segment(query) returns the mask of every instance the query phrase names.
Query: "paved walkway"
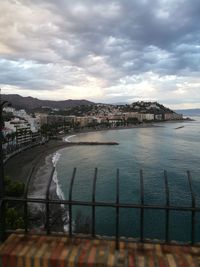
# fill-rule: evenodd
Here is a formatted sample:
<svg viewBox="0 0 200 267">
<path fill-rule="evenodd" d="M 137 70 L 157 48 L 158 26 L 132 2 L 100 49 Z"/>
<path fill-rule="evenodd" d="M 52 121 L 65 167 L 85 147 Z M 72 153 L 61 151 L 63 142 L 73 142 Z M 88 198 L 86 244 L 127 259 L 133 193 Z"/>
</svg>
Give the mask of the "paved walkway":
<svg viewBox="0 0 200 267">
<path fill-rule="evenodd" d="M 56 236 L 42 236 L 18 234 L 12 234 L 0 247 L 0 267 L 54 267 L 93 266 L 101 267 L 106 266 L 117 266 L 152 267 L 156 266 L 167 267 L 174 267 L 178 266 L 183 267 L 193 267 L 200 266 L 200 247 L 172 246 L 148 244 L 140 244 L 120 242 L 120 250 L 116 252 L 114 242 L 101 240 L 90 240 L 77 238 L 75 239 L 70 239 L 66 237 Z"/>
</svg>

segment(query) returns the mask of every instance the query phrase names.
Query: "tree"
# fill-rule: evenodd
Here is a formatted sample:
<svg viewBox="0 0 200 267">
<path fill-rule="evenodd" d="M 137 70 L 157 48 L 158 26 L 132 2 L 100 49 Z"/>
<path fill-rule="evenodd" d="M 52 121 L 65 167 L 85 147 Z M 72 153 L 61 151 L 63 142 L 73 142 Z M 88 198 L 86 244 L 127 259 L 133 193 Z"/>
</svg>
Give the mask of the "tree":
<svg viewBox="0 0 200 267">
<path fill-rule="evenodd" d="M 6 204 L 5 210 L 6 210 L 5 214 L 5 218 L 6 226 L 8 229 L 20 229 L 24 228 L 24 223 L 23 214 L 21 204 L 18 203 L 8 202 Z M 5 180 L 5 195 L 11 197 L 20 197 L 23 195 L 25 186 L 23 182 L 17 181 L 13 181 L 8 177 L 6 177 Z"/>
<path fill-rule="evenodd" d="M 24 222 L 22 214 L 20 214 L 19 210 L 14 207 L 8 207 L 8 206 L 7 204 L 6 211 L 6 224 L 7 228 L 12 229 L 20 229 L 24 228 Z"/>
<path fill-rule="evenodd" d="M 132 117 L 134 118 L 130 117 L 127 119 L 127 123 L 128 125 L 131 124 L 138 124 L 139 123 L 138 118 L 136 118 Z"/>
<path fill-rule="evenodd" d="M 6 196 L 15 197 L 19 197 L 23 195 L 24 189 L 25 186 L 23 182 L 17 181 L 12 181 L 9 177 L 5 177 L 5 192 Z"/>
</svg>

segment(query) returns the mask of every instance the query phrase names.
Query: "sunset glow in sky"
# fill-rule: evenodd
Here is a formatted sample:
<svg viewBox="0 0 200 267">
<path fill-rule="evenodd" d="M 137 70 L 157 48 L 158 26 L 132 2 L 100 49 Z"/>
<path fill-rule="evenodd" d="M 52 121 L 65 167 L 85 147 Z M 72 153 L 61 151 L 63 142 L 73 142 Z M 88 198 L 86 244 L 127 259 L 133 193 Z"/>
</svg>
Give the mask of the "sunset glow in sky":
<svg viewBox="0 0 200 267">
<path fill-rule="evenodd" d="M 97 102 L 111 103 L 124 102 L 132 102 L 140 100 L 155 100 L 172 108 L 200 108 L 200 0 L 75 0 L 0 0 L 0 86 L 4 94 L 19 94 L 23 96 L 31 96 L 43 99 L 61 100 L 68 99 L 86 99 Z"/>
</svg>

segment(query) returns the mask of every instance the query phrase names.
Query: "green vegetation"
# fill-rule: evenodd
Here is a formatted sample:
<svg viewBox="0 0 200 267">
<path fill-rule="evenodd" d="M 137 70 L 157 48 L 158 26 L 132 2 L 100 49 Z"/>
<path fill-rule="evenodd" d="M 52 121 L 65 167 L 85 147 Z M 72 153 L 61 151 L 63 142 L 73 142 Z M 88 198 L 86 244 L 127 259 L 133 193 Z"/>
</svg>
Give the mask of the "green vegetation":
<svg viewBox="0 0 200 267">
<path fill-rule="evenodd" d="M 20 211 L 15 207 L 8 207 L 8 204 L 6 207 L 6 228 L 9 229 L 20 229 L 24 228 L 24 220 L 22 215 Z"/>
<path fill-rule="evenodd" d="M 8 112 L 3 112 L 3 121 L 9 121 L 14 118 L 14 115 L 12 113 Z"/>
<path fill-rule="evenodd" d="M 130 123 L 130 125 L 134 124 L 135 125 L 140 123 L 137 118 L 131 118 L 131 117 L 127 119 L 127 125 L 129 125 Z"/>
<path fill-rule="evenodd" d="M 49 114 L 60 115 L 69 116 L 71 115 L 80 116 L 84 114 L 86 114 L 96 108 L 96 106 L 92 105 L 78 105 L 80 106 L 76 106 L 68 108 L 64 110 L 54 111 Z"/>
<path fill-rule="evenodd" d="M 41 127 L 41 134 L 47 138 L 48 137 L 52 137 L 58 135 L 61 130 L 63 133 L 67 133 L 70 127 L 72 127 L 72 125 L 68 126 L 70 125 L 66 122 L 60 123 L 62 122 L 58 122 L 58 123 L 47 124 L 43 124 Z"/>
<path fill-rule="evenodd" d="M 5 211 L 6 209 L 5 216 L 6 228 L 9 229 L 20 229 L 24 228 L 23 210 L 23 206 L 19 203 L 9 202 L 6 204 Z M 8 177 L 6 177 L 5 180 L 5 195 L 11 197 L 22 197 L 24 192 L 24 187 L 25 187 L 24 183 L 23 183 L 19 181 L 14 181 L 12 180 Z"/>
<path fill-rule="evenodd" d="M 14 181 L 12 180 L 8 177 L 6 177 L 5 180 L 5 192 L 6 196 L 13 197 L 19 197 L 23 195 L 24 191 L 24 183 L 23 183 L 19 181 Z"/>
</svg>

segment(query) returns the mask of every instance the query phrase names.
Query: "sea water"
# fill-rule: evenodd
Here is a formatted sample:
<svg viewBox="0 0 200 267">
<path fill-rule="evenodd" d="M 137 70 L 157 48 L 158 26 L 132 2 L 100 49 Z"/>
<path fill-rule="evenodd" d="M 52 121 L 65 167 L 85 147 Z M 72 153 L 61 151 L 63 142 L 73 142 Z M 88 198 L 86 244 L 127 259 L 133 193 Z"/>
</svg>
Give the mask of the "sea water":
<svg viewBox="0 0 200 267">
<path fill-rule="evenodd" d="M 116 201 L 116 174 L 117 168 L 119 168 L 120 190 L 120 202 L 139 204 L 141 200 L 140 197 L 140 184 L 139 173 L 142 168 L 144 176 L 144 204 L 166 204 L 166 199 L 163 173 L 165 169 L 168 173 L 170 204 L 191 207 L 191 195 L 186 171 L 190 170 L 192 178 L 193 187 L 196 197 L 197 205 L 200 207 L 200 117 L 194 117 L 195 121 L 175 123 L 160 123 L 155 127 L 138 128 L 97 132 L 81 134 L 72 137 L 69 141 L 100 141 L 98 142 L 114 141 L 118 142 L 119 146 L 75 146 L 64 148 L 59 151 L 60 156 L 56 166 L 57 172 L 57 177 L 62 193 L 63 198 L 68 199 L 69 195 L 69 188 L 74 166 L 77 170 L 73 188 L 73 199 L 78 200 L 91 201 L 92 197 L 92 186 L 95 168 L 98 168 L 96 188 L 96 201 L 110 202 L 112 203 Z M 170 211 L 169 224 L 171 240 L 185 241 L 190 240 L 191 232 L 191 213 L 185 212 Z M 165 235 L 165 212 L 157 210 L 144 210 L 144 238 L 153 238 L 164 239 Z M 120 208 L 120 235 L 130 237 L 139 237 L 140 229 L 140 211 L 136 209 L 130 209 Z M 96 231 L 98 234 L 111 236 L 115 234 L 115 208 L 110 208 L 96 207 Z M 73 208 L 73 219 L 75 220 L 77 213 L 81 213 L 85 217 L 91 218 L 91 208 L 78 206 Z M 198 213 L 196 216 L 196 240 L 200 240 L 200 217 Z"/>
</svg>

